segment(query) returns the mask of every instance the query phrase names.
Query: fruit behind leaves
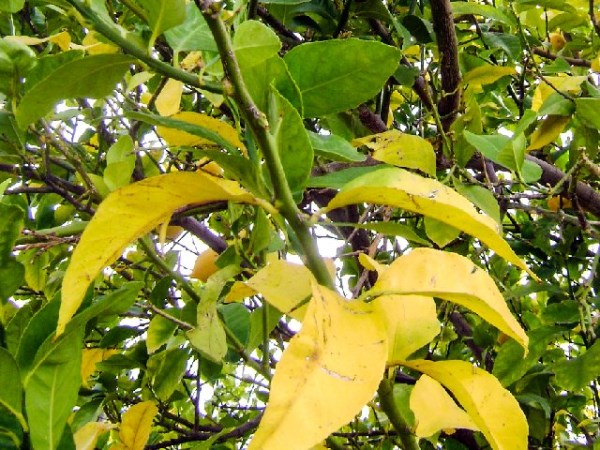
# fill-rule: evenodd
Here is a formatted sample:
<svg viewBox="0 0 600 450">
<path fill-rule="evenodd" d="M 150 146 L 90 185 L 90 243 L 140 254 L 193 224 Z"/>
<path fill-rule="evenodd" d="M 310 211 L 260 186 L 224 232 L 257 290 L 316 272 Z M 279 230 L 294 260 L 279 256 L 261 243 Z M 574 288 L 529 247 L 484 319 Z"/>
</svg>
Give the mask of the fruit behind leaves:
<svg viewBox="0 0 600 450">
<path fill-rule="evenodd" d="M 199 254 L 194 265 L 194 267 L 190 275 L 190 277 L 206 282 L 209 277 L 220 269 L 215 263 L 220 254 L 211 249 L 207 249 L 207 250 Z"/>
</svg>

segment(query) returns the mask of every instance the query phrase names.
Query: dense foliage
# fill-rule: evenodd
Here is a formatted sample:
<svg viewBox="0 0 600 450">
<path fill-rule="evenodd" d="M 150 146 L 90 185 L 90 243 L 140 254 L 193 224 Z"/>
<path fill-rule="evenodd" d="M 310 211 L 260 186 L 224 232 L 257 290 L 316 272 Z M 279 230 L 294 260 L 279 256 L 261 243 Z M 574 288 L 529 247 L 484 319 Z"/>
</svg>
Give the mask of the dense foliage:
<svg viewBox="0 0 600 450">
<path fill-rule="evenodd" d="M 194 0 L 0 0 L 0 447 L 8 449 L 74 449 L 245 448 L 264 449 L 361 448 L 451 449 L 600 448 L 599 334 L 600 184 L 600 9 L 593 1 L 307 0 L 230 1 Z"/>
</svg>

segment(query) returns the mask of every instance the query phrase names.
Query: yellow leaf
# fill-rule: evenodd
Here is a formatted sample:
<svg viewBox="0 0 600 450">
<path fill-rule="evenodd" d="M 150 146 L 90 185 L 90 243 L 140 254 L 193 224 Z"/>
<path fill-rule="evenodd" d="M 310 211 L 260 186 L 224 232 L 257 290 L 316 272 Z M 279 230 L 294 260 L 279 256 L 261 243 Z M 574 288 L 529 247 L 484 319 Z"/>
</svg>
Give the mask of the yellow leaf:
<svg viewBox="0 0 600 450">
<path fill-rule="evenodd" d="M 246 285 L 262 295 L 266 301 L 283 313 L 297 320 L 302 321 L 307 308 L 307 304 L 298 305 L 308 300 L 312 293 L 311 286 L 312 274 L 305 266 L 288 262 L 284 260 L 276 260 L 271 262 L 266 266 L 258 271 L 253 277 L 246 281 Z"/>
<path fill-rule="evenodd" d="M 303 450 L 319 443 L 332 433 L 350 421 L 373 396 L 383 375 L 387 353 L 386 335 L 380 314 L 369 305 L 359 301 L 348 301 L 334 292 L 315 284 L 313 288 L 313 297 L 309 305 L 301 331 L 290 342 L 277 366 L 271 387 L 270 399 L 260 425 L 248 450 Z"/>
<path fill-rule="evenodd" d="M 463 82 L 465 85 L 476 86 L 480 86 L 493 83 L 505 76 L 517 74 L 514 67 L 510 67 L 490 65 L 482 65 L 471 70 L 464 75 Z"/>
<path fill-rule="evenodd" d="M 581 91 L 581 84 L 588 78 L 585 76 L 548 76 L 543 78 L 546 82 L 542 81 L 537 87 L 533 96 L 531 109 L 537 112 L 551 94 L 556 92 L 553 87 L 561 91 L 565 91 L 571 93 L 576 93 Z"/>
<path fill-rule="evenodd" d="M 32 46 L 41 44 L 47 42 L 51 42 L 57 44 L 62 51 L 69 50 L 71 43 L 71 39 L 70 35 L 67 31 L 63 31 L 59 33 L 45 38 L 40 38 L 29 36 L 10 36 L 6 37 L 6 39 L 19 42 L 26 45 Z"/>
<path fill-rule="evenodd" d="M 358 259 L 361 265 L 365 268 L 372 271 L 376 271 L 380 275 L 386 270 L 388 266 L 380 263 L 373 258 L 366 254 L 361 252 L 358 256 Z"/>
<path fill-rule="evenodd" d="M 151 401 L 144 401 L 133 406 L 123 415 L 119 433 L 119 437 L 123 445 L 129 450 L 143 450 L 151 432 L 152 422 L 158 410 L 155 404 Z"/>
<path fill-rule="evenodd" d="M 118 352 L 116 349 L 94 348 L 87 348 L 82 351 L 81 373 L 82 385 L 85 387 L 89 387 L 88 382 L 89 377 L 93 374 L 96 369 L 96 364 L 107 359 Z"/>
<path fill-rule="evenodd" d="M 182 112 L 171 116 L 172 118 L 207 128 L 217 133 L 226 140 L 246 153 L 246 148 L 239 138 L 237 131 L 234 127 L 225 122 L 207 115 L 194 112 Z M 211 141 L 179 130 L 158 125 L 157 130 L 158 134 L 171 146 L 196 146 L 209 145 L 213 144 Z"/>
<path fill-rule="evenodd" d="M 175 114 L 179 111 L 181 99 L 183 91 L 183 82 L 173 79 L 168 79 L 163 88 L 156 98 L 155 103 L 156 108 L 160 115 L 165 116 L 169 116 Z"/>
<path fill-rule="evenodd" d="M 439 333 L 440 325 L 437 316 L 435 303 L 432 297 L 413 295 L 382 295 L 373 302 L 374 309 L 380 310 L 380 314 L 384 319 L 388 336 L 389 349 L 388 362 L 404 360 L 414 352 L 430 342 Z"/>
<path fill-rule="evenodd" d="M 550 115 L 540 123 L 532 134 L 531 139 L 531 143 L 527 149 L 528 151 L 541 148 L 553 142 L 558 138 L 565 127 L 570 120 L 570 116 L 562 116 Z"/>
<path fill-rule="evenodd" d="M 94 450 L 99 436 L 113 428 L 113 424 L 98 422 L 89 422 L 82 426 L 73 436 L 76 447 L 76 450 Z"/>
<path fill-rule="evenodd" d="M 432 145 L 426 140 L 418 136 L 403 133 L 398 130 L 385 131 L 385 132 L 364 137 L 353 140 L 352 144 L 355 146 L 366 146 L 374 151 L 373 158 L 386 163 L 400 167 L 418 169 L 430 175 L 435 175 L 436 169 L 436 156 Z"/>
<path fill-rule="evenodd" d="M 494 450 L 526 450 L 528 446 L 528 426 L 526 418 L 516 400 L 508 390 L 504 389 L 498 380 L 491 374 L 464 361 L 437 361 L 416 360 L 404 362 L 404 366 L 417 370 L 435 379 L 448 389 L 466 411 L 474 422 L 484 435 Z"/>
<path fill-rule="evenodd" d="M 78 308 L 89 285 L 103 268 L 116 260 L 122 253 L 130 242 L 146 234 L 160 224 L 168 220 L 175 210 L 191 204 L 204 204 L 217 201 L 228 201 L 254 203 L 254 197 L 242 189 L 236 182 L 197 172 L 177 172 L 144 179 L 139 182 L 128 185 L 113 192 L 102 202 L 82 235 L 79 243 L 76 247 L 64 277 L 62 288 L 62 298 L 56 335 L 62 334 L 67 323 Z"/>
<path fill-rule="evenodd" d="M 486 215 L 479 213 L 471 202 L 452 189 L 432 179 L 428 179 L 398 168 L 384 168 L 361 176 L 345 185 L 328 205 L 326 212 L 349 204 L 364 203 L 386 204 L 421 214 L 441 221 L 477 238 L 506 260 L 527 271 L 534 279 L 539 280 L 536 276 L 514 252 L 501 235 L 499 226 L 495 220 Z"/>
<path fill-rule="evenodd" d="M 415 385 L 410 397 L 410 407 L 415 416 L 416 426 L 415 434 L 419 437 L 429 437 L 441 430 L 452 429 L 468 429 L 478 431 L 479 429 L 468 414 L 462 409 L 457 404 L 437 381 L 426 375 L 422 375 Z"/>
<path fill-rule="evenodd" d="M 381 276 L 371 290 L 364 295 L 371 296 L 394 294 L 407 295 L 423 295 L 441 298 L 465 306 L 518 342 L 527 350 L 528 337 L 508 308 L 504 299 L 490 276 L 468 259 L 458 254 L 425 248 L 418 248 L 408 254 L 397 258 Z"/>
<path fill-rule="evenodd" d="M 224 299 L 224 303 L 235 303 L 240 302 L 246 298 L 255 295 L 257 292 L 243 282 L 235 281 L 226 295 Z"/>
<path fill-rule="evenodd" d="M 591 69 L 595 72 L 597 73 L 600 72 L 600 55 L 598 55 L 592 60 L 591 65 Z"/>
<path fill-rule="evenodd" d="M 83 47 L 87 53 L 91 55 L 104 54 L 111 54 L 119 52 L 119 48 L 109 43 L 104 42 L 98 37 L 102 35 L 100 35 L 94 31 L 90 31 L 84 38 L 82 41 Z"/>
</svg>

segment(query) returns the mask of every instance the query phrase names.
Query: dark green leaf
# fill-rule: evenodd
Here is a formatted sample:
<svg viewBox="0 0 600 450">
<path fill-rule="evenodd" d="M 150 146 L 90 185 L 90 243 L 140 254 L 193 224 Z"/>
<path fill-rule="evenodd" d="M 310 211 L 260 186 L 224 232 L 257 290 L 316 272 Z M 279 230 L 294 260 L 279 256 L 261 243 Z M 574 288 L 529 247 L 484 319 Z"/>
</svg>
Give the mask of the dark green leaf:
<svg viewBox="0 0 600 450">
<path fill-rule="evenodd" d="M 285 55 L 285 61 L 293 78 L 301 91 L 305 117 L 319 117 L 353 108 L 373 97 L 382 87 L 398 66 L 400 55 L 398 49 L 373 41 L 366 41 L 355 39 L 335 40 L 307 43 L 296 47 Z"/>
<path fill-rule="evenodd" d="M 161 401 L 167 401 L 180 384 L 182 378 L 185 372 L 189 355 L 186 349 L 176 348 L 162 352 L 150 358 L 148 362 L 148 371 L 150 372 L 152 387 L 154 392 Z"/>
<path fill-rule="evenodd" d="M 579 98 L 575 100 L 576 110 L 576 114 L 578 118 L 588 126 L 600 130 L 600 114 L 597 112 L 600 111 L 600 98 Z"/>
<path fill-rule="evenodd" d="M 20 372 L 16 362 L 12 355 L 5 349 L 0 347 L 0 366 L 2 369 L 2 377 L 0 380 L 0 404 L 10 411 L 15 417 L 19 418 L 23 424 L 24 420 L 22 413 L 22 400 L 23 391 L 21 381 Z"/>
<path fill-rule="evenodd" d="M 320 176 L 310 178 L 307 184 L 308 187 L 326 187 L 335 189 L 339 189 L 347 183 L 364 174 L 378 170 L 391 166 L 383 165 L 350 168 Z"/>
</svg>

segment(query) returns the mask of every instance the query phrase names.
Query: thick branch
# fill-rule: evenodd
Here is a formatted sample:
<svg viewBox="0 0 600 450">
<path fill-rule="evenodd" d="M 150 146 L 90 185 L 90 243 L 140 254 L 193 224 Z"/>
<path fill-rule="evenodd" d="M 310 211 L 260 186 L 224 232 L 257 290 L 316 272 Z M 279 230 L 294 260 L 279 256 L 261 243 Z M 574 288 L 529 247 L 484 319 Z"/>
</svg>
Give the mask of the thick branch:
<svg viewBox="0 0 600 450">
<path fill-rule="evenodd" d="M 458 43 L 454 26 L 453 14 L 449 0 L 431 0 L 431 4 L 433 27 L 436 34 L 438 48 L 440 57 L 439 61 L 441 76 L 442 97 L 438 103 L 438 112 L 441 117 L 442 124 L 445 132 L 449 130 L 451 125 L 456 118 L 461 98 L 460 85 L 461 78 L 458 57 Z"/>
</svg>

